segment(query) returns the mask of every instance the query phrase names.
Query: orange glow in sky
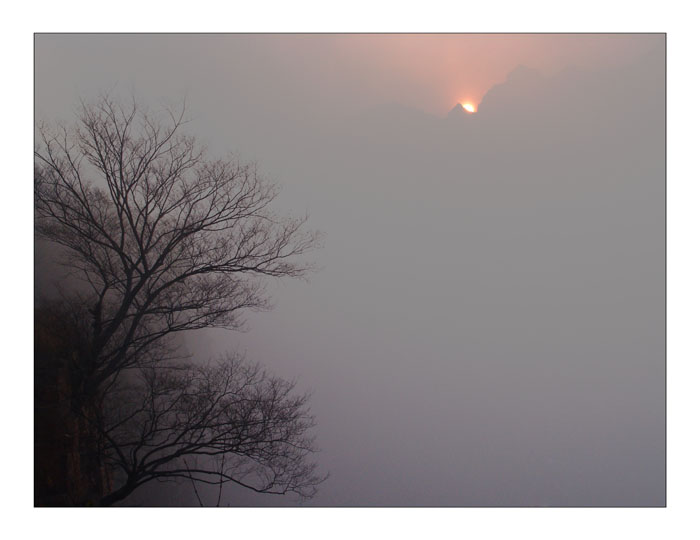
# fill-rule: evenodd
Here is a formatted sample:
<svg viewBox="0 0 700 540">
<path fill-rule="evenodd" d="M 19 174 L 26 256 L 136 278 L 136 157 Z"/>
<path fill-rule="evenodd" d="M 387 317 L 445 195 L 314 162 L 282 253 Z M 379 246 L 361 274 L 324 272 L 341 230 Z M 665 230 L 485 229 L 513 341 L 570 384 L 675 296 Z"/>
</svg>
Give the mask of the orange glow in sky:
<svg viewBox="0 0 700 540">
<path fill-rule="evenodd" d="M 511 71 L 520 64 L 536 70 L 547 76 L 569 66 L 596 70 L 625 63 L 648 47 L 648 38 L 633 35 L 519 34 L 436 34 L 358 35 L 333 35 L 328 37 L 328 46 L 319 47 L 317 36 L 307 38 L 313 48 L 308 55 L 302 56 L 305 62 L 327 49 L 333 52 L 333 65 L 343 65 L 333 71 L 348 77 L 347 88 L 357 88 L 356 80 L 368 81 L 362 87 L 377 101 L 394 101 L 435 114 L 443 114 L 458 102 L 466 104 L 459 96 L 467 96 L 477 112 L 479 100 L 495 85 L 504 82 Z M 287 58 L 291 54 L 286 50 L 282 57 Z M 285 38 L 285 44 L 293 40 Z"/>
<path fill-rule="evenodd" d="M 656 45 L 647 35 L 623 34 L 307 34 L 241 35 L 201 37 L 193 40 L 200 47 L 187 53 L 193 59 L 195 54 L 217 55 L 211 65 L 237 65 L 243 67 L 217 71 L 222 86 L 235 88 L 237 93 L 248 96 L 250 106 L 263 107 L 280 99 L 280 80 L 284 80 L 285 109 L 316 111 L 324 110 L 348 113 L 390 103 L 398 104 L 442 117 L 457 104 L 472 104 L 477 113 L 484 96 L 496 85 L 504 83 L 511 72 L 520 65 L 536 70 L 547 78 L 568 67 L 596 71 L 625 65 L 634 59 L 641 58 Z M 252 70 L 249 80 L 241 81 L 239 74 L 243 68 Z"/>
</svg>

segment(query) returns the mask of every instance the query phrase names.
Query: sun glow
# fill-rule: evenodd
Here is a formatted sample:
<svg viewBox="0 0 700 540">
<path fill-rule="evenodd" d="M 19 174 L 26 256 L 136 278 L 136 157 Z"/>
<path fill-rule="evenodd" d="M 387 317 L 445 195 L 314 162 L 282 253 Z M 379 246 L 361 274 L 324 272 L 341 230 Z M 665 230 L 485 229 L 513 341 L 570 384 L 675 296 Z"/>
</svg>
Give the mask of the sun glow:
<svg viewBox="0 0 700 540">
<path fill-rule="evenodd" d="M 469 103 L 463 103 L 462 106 L 466 112 L 470 113 L 474 113 L 476 109 L 475 108 L 473 104 Z"/>
</svg>

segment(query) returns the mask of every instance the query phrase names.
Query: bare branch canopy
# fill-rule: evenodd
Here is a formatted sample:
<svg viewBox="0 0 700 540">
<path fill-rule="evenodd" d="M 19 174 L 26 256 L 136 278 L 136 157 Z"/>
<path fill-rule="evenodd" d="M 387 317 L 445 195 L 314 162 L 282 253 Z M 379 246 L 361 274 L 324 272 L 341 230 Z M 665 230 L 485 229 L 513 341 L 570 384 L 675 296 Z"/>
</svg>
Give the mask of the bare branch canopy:
<svg viewBox="0 0 700 540">
<path fill-rule="evenodd" d="M 244 311 L 268 308 L 265 279 L 304 276 L 311 267 L 301 257 L 318 244 L 318 233 L 305 230 L 306 218 L 283 217 L 272 209 L 278 189 L 260 177 L 255 167 L 232 159 L 209 159 L 193 137 L 184 133 L 184 109 L 155 116 L 133 102 L 127 106 L 106 97 L 93 104 L 83 104 L 75 127 L 39 125 L 35 158 L 35 223 L 37 235 L 62 247 L 63 262 L 80 283 L 69 302 L 40 309 L 36 317 L 37 365 L 46 381 L 66 381 L 72 410 L 59 428 L 72 435 L 84 476 L 95 489 L 80 491 L 69 504 L 114 504 L 150 480 L 190 480 L 199 499 L 196 483 L 218 485 L 220 503 L 223 483 L 233 483 L 258 492 L 312 497 L 323 478 L 314 473 L 316 465 L 307 458 L 316 449 L 308 432 L 313 425 L 305 395 L 294 395 L 294 385 L 270 375 L 233 354 L 215 364 L 183 363 L 170 337 L 179 332 L 214 327 L 240 329 Z M 52 401 L 41 403 L 46 425 L 54 424 Z M 62 361 L 67 365 L 68 376 L 53 372 Z M 56 446 L 39 441 L 42 449 Z"/>
<path fill-rule="evenodd" d="M 93 106 L 84 105 L 78 126 L 72 130 L 41 128 L 35 175 L 36 229 L 40 235 L 67 248 L 67 262 L 92 290 L 94 329 L 91 358 L 96 363 L 95 384 L 100 384 L 124 367 L 130 366 L 149 345 L 174 332 L 210 327 L 238 328 L 241 324 L 240 313 L 245 309 L 262 309 L 268 305 L 259 277 L 301 276 L 310 268 L 297 258 L 317 244 L 317 233 L 302 231 L 305 219 L 281 218 L 269 208 L 278 190 L 260 178 L 254 167 L 229 160 L 208 161 L 193 138 L 182 133 L 184 111 L 169 114 L 167 123 L 162 123 L 133 104 L 127 108 L 106 98 Z"/>
<path fill-rule="evenodd" d="M 110 392 L 106 409 L 109 413 L 102 428 L 107 446 L 113 450 L 108 453 L 108 464 L 126 479 L 122 487 L 109 495 L 103 503 L 112 503 L 126 496 L 141 485 L 155 479 L 187 479 L 213 485 L 230 482 L 261 493 L 283 494 L 293 492 L 304 498 L 313 497 L 322 478 L 314 473 L 315 466 L 306 460 L 315 449 L 313 441 L 306 432 L 315 424 L 306 406 L 307 395 L 293 395 L 294 384 L 266 374 L 259 366 L 247 363 L 239 356 L 231 356 L 213 364 L 164 370 L 153 368 L 143 370 L 137 380 Z"/>
</svg>

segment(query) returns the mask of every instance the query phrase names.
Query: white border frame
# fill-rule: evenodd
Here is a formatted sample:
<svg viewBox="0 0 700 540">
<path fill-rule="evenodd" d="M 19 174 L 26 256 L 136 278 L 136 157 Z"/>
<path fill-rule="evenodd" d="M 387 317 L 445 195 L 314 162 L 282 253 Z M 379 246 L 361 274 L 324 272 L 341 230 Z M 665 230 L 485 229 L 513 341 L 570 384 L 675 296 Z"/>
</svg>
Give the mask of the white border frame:
<svg viewBox="0 0 700 540">
<path fill-rule="evenodd" d="M 698 527 L 691 514 L 697 509 L 699 477 L 697 462 L 698 436 L 698 358 L 696 346 L 699 267 L 697 246 L 699 190 L 696 160 L 698 116 L 697 20 L 687 2 L 617 2 L 593 0 L 583 3 L 548 1 L 468 4 L 464 2 L 330 2 L 314 1 L 247 3 L 132 1 L 98 4 L 84 0 L 69 2 L 35 1 L 6 13 L 7 27 L 2 37 L 4 73 L 3 98 L 9 118 L 2 133 L 4 184 L 2 222 L 3 257 L 2 276 L 7 298 L 2 314 L 3 337 L 11 344 L 5 355 L 5 390 L 2 394 L 5 475 L 0 503 L 5 517 L 3 529 L 13 538 L 22 529 L 21 537 L 82 538 L 187 538 L 226 535 L 260 538 L 438 538 L 469 535 L 478 538 L 512 538 L 530 534 L 538 538 L 680 538 Z M 33 508 L 32 415 L 32 304 L 33 228 L 30 174 L 33 103 L 33 32 L 118 32 L 356 31 L 451 32 L 668 32 L 668 116 L 667 213 L 668 401 L 668 508 L 658 509 L 237 509 L 222 510 L 172 509 L 65 510 Z M 18 442 L 18 447 L 8 447 L 7 439 Z"/>
</svg>

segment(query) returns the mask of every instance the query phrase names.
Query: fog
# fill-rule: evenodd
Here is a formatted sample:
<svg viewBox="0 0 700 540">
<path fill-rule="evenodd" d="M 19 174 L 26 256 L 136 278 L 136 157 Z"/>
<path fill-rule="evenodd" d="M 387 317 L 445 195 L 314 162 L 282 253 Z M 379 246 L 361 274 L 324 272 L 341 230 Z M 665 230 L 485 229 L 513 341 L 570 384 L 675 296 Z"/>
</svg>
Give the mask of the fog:
<svg viewBox="0 0 700 540">
<path fill-rule="evenodd" d="M 36 118 L 70 119 L 78 101 L 108 90 L 127 98 L 132 93 L 153 108 L 187 99 L 190 131 L 206 141 L 212 154 L 233 152 L 283 188 L 276 206 L 291 214 L 309 213 L 309 227 L 324 232 L 323 248 L 311 254 L 319 269 L 305 281 L 271 281 L 268 288 L 275 305 L 271 311 L 248 314 L 247 332 L 208 330 L 184 337 L 194 358 L 208 358 L 233 349 L 311 392 L 320 469 L 331 474 L 309 506 L 661 506 L 665 504 L 665 46 L 664 35 L 592 36 L 264 36 L 141 36 L 39 35 L 36 39 Z M 190 485 L 155 485 L 134 494 L 127 504 L 198 504 Z M 226 488 L 225 505 L 297 505 L 295 499 Z M 465 98 L 479 106 L 472 115 L 451 107 Z M 49 255 L 37 254 L 39 293 Z"/>
</svg>

